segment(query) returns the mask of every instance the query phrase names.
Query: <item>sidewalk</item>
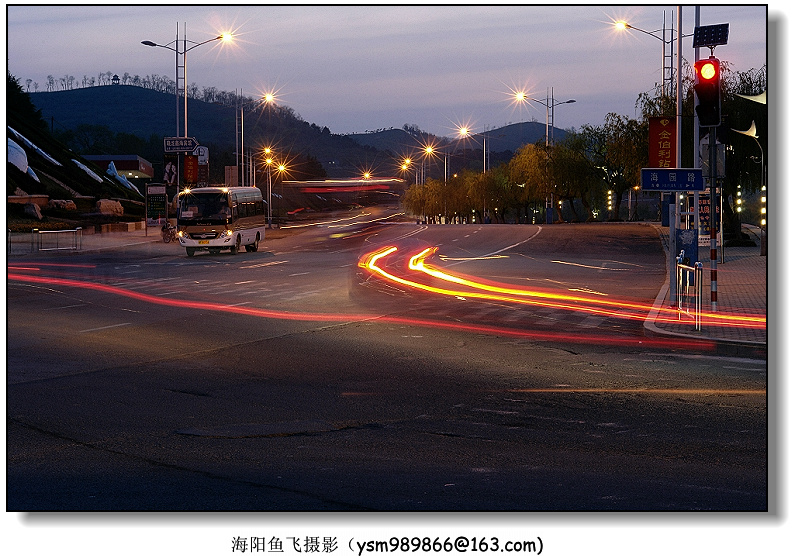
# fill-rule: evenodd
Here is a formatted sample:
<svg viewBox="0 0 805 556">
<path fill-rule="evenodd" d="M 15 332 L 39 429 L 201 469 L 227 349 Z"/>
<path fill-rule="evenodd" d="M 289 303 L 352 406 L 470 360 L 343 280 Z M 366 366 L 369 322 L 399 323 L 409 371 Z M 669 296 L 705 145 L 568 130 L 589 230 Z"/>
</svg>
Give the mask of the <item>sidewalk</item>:
<svg viewBox="0 0 805 556">
<path fill-rule="evenodd" d="M 767 316 L 767 256 L 761 256 L 759 232 L 756 227 L 744 226 L 743 230 L 758 243 L 756 247 L 725 247 L 723 264 L 719 247 L 717 270 L 716 311 L 712 311 L 711 292 L 710 246 L 699 248 L 699 260 L 703 265 L 702 312 L 723 315 L 740 315 Z M 683 320 L 672 322 L 662 322 L 656 317 L 657 310 L 672 307 L 669 297 L 669 285 L 667 280 L 655 301 L 654 309 L 645 322 L 645 327 L 655 333 L 689 337 L 763 348 L 767 348 L 767 327 L 746 327 L 708 324 L 704 323 L 698 332 L 691 318 L 683 315 Z M 667 255 L 669 247 L 669 229 L 656 224 L 652 224 L 660 235 Z"/>
</svg>

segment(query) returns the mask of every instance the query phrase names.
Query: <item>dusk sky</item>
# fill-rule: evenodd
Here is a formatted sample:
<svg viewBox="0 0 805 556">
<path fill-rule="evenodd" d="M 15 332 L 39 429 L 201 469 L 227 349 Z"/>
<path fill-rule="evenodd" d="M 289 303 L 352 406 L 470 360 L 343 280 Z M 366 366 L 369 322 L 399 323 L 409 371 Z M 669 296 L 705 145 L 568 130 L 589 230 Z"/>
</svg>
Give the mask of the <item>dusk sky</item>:
<svg viewBox="0 0 805 556">
<path fill-rule="evenodd" d="M 510 94 L 519 89 L 544 102 L 550 87 L 557 103 L 574 98 L 578 102 L 555 107 L 555 126 L 568 129 L 586 124 L 601 125 L 609 111 L 634 118 L 636 98 L 661 80 L 662 40 L 637 31 L 616 32 L 612 22 L 622 20 L 651 33 L 676 24 L 674 5 L 610 6 L 603 5 L 505 6 L 488 5 L 396 6 L 232 6 L 52 5 L 7 7 L 8 69 L 26 88 L 26 79 L 38 84 L 38 91 L 46 91 L 47 77 L 73 76 L 78 88 L 85 76 L 97 78 L 99 73 L 167 76 L 173 81 L 176 57 L 170 50 L 141 45 L 144 39 L 172 47 L 178 25 L 183 39 L 185 22 L 189 41 L 201 42 L 227 31 L 236 34 L 234 43 L 211 42 L 188 52 L 188 83 L 257 97 L 268 91 L 277 92 L 280 103 L 293 109 L 301 118 L 341 134 L 412 124 L 437 135 L 452 136 L 458 126 L 469 125 L 474 132 L 531 119 L 545 122 L 545 107 L 536 103 L 514 106 Z M 765 65 L 767 53 L 767 15 L 766 6 L 716 5 L 701 7 L 701 25 L 729 23 L 729 43 L 716 49 L 716 55 L 740 72 Z M 693 34 L 695 12 L 693 6 L 683 7 L 683 34 Z M 692 37 L 683 38 L 683 58 L 693 61 Z"/>
</svg>

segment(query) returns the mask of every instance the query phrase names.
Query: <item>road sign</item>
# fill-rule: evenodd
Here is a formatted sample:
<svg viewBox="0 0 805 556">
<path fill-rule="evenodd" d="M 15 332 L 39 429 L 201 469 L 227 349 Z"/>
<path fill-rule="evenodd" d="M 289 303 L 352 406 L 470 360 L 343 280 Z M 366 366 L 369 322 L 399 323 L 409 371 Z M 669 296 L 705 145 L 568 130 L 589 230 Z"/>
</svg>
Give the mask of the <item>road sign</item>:
<svg viewBox="0 0 805 556">
<path fill-rule="evenodd" d="M 704 191 L 704 184 L 702 170 L 698 168 L 643 168 L 641 171 L 641 189 L 648 191 Z"/>
<path fill-rule="evenodd" d="M 199 145 L 196 139 L 191 137 L 164 137 L 164 152 L 168 153 L 193 152 Z"/>
</svg>

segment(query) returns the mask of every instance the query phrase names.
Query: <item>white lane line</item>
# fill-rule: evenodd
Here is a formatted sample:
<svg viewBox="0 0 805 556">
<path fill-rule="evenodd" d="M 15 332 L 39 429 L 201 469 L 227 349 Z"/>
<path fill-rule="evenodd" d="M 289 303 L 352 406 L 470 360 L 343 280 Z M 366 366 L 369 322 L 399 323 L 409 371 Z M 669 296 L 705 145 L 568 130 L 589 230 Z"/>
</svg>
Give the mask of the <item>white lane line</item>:
<svg viewBox="0 0 805 556">
<path fill-rule="evenodd" d="M 89 329 L 87 329 L 79 331 L 79 333 L 85 333 L 97 331 L 114 328 L 119 327 L 126 326 L 132 324 L 127 322 L 128 323 L 121 323 L 107 326 Z"/>
</svg>

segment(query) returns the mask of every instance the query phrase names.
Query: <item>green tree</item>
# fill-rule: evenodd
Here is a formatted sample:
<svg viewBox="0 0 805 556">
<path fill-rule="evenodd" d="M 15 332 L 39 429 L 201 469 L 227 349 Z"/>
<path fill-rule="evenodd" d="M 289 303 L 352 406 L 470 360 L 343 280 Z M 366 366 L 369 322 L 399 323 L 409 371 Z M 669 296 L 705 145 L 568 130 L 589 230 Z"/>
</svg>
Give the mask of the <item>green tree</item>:
<svg viewBox="0 0 805 556">
<path fill-rule="evenodd" d="M 604 170 L 605 181 L 615 196 L 611 220 L 620 220 L 619 209 L 625 192 L 640 184 L 641 174 L 641 168 L 648 166 L 648 121 L 639 121 L 612 113 L 605 118 L 604 130 L 606 141 L 606 164 Z"/>
<path fill-rule="evenodd" d="M 29 94 L 24 91 L 21 84 L 17 78 L 9 72 L 7 74 L 7 95 L 6 99 L 7 107 L 7 114 L 9 118 L 9 124 L 13 126 L 17 122 L 27 122 L 28 125 L 32 125 L 41 131 L 48 132 L 48 127 L 42 116 L 41 110 L 37 109 L 31 100 Z"/>
</svg>

